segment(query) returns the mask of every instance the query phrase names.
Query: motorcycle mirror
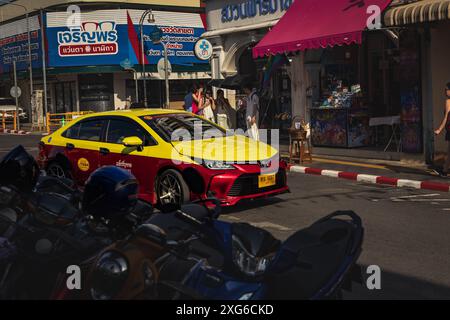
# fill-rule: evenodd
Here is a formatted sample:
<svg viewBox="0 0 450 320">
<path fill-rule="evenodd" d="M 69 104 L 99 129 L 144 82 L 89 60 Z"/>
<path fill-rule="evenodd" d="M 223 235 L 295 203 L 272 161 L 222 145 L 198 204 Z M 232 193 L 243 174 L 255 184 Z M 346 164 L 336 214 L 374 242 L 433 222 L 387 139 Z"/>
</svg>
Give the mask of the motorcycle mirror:
<svg viewBox="0 0 450 320">
<path fill-rule="evenodd" d="M 36 242 L 35 247 L 36 254 L 37 253 L 43 255 L 51 254 L 49 253 L 52 251 L 53 245 L 51 241 L 47 239 L 43 238 L 45 239 L 40 239 Z"/>
</svg>

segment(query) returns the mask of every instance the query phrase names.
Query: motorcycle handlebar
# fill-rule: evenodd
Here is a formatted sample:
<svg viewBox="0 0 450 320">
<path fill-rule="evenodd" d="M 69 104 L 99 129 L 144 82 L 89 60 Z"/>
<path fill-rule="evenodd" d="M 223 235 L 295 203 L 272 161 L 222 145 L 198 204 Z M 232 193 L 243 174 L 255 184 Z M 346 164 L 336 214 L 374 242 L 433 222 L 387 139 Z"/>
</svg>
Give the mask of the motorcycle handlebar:
<svg viewBox="0 0 450 320">
<path fill-rule="evenodd" d="M 215 219 L 219 217 L 221 213 L 221 205 L 220 200 L 214 197 L 207 197 L 209 198 L 195 200 L 191 203 L 200 203 L 204 204 L 209 202 L 213 203 L 214 207 L 214 209 L 212 218 Z"/>
</svg>

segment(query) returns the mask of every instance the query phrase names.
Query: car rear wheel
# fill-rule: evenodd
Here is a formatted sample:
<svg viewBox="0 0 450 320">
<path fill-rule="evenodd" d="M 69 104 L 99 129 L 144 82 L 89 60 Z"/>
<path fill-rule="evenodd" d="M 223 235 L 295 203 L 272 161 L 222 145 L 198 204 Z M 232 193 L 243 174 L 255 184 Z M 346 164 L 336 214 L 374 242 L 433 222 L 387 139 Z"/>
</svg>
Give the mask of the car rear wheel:
<svg viewBox="0 0 450 320">
<path fill-rule="evenodd" d="M 189 188 L 184 180 L 182 176 L 178 171 L 171 169 L 165 171 L 159 176 L 156 188 L 157 192 L 158 202 L 161 205 L 173 204 L 180 205 L 189 201 L 190 199 L 190 193 Z"/>
<path fill-rule="evenodd" d="M 71 175 L 69 170 L 63 165 L 60 162 L 56 161 L 50 163 L 47 168 L 46 171 L 48 175 L 53 176 L 59 178 L 71 179 Z"/>
</svg>

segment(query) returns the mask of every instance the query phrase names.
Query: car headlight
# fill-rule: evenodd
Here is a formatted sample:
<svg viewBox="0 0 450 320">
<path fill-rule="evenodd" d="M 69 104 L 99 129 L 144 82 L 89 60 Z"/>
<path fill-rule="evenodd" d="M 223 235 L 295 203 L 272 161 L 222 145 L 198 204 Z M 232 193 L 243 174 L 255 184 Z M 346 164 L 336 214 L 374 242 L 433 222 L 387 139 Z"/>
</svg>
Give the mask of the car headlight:
<svg viewBox="0 0 450 320">
<path fill-rule="evenodd" d="M 232 165 L 221 161 L 204 161 L 203 164 L 206 168 L 213 170 L 229 170 L 234 169 L 236 168 Z"/>
<path fill-rule="evenodd" d="M 91 293 L 92 298 L 96 300 L 106 300 L 113 299 L 123 286 L 124 283 L 128 275 L 129 268 L 128 267 L 128 263 L 125 257 L 118 253 L 113 251 L 108 251 L 102 254 L 95 267 L 93 274 Z"/>
<path fill-rule="evenodd" d="M 271 254 L 266 256 L 260 257 L 255 256 L 248 252 L 245 247 L 239 239 L 239 238 L 234 235 L 232 237 L 232 253 L 233 261 L 240 271 L 246 275 L 254 277 L 263 274 L 267 268 L 273 260 L 275 255 Z"/>
</svg>

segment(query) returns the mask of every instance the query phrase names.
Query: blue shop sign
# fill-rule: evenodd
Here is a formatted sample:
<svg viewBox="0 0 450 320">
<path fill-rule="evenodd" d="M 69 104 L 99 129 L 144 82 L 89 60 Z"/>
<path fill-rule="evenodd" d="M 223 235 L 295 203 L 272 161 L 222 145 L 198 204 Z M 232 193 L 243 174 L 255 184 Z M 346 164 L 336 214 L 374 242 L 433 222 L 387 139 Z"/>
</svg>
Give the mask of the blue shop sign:
<svg viewBox="0 0 450 320">
<path fill-rule="evenodd" d="M 227 5 L 222 8 L 221 15 L 221 19 L 223 23 L 249 18 L 257 16 L 262 16 L 278 12 L 282 12 L 288 10 L 294 0 L 248 0 L 244 2 L 239 4 L 233 4 Z"/>
</svg>

